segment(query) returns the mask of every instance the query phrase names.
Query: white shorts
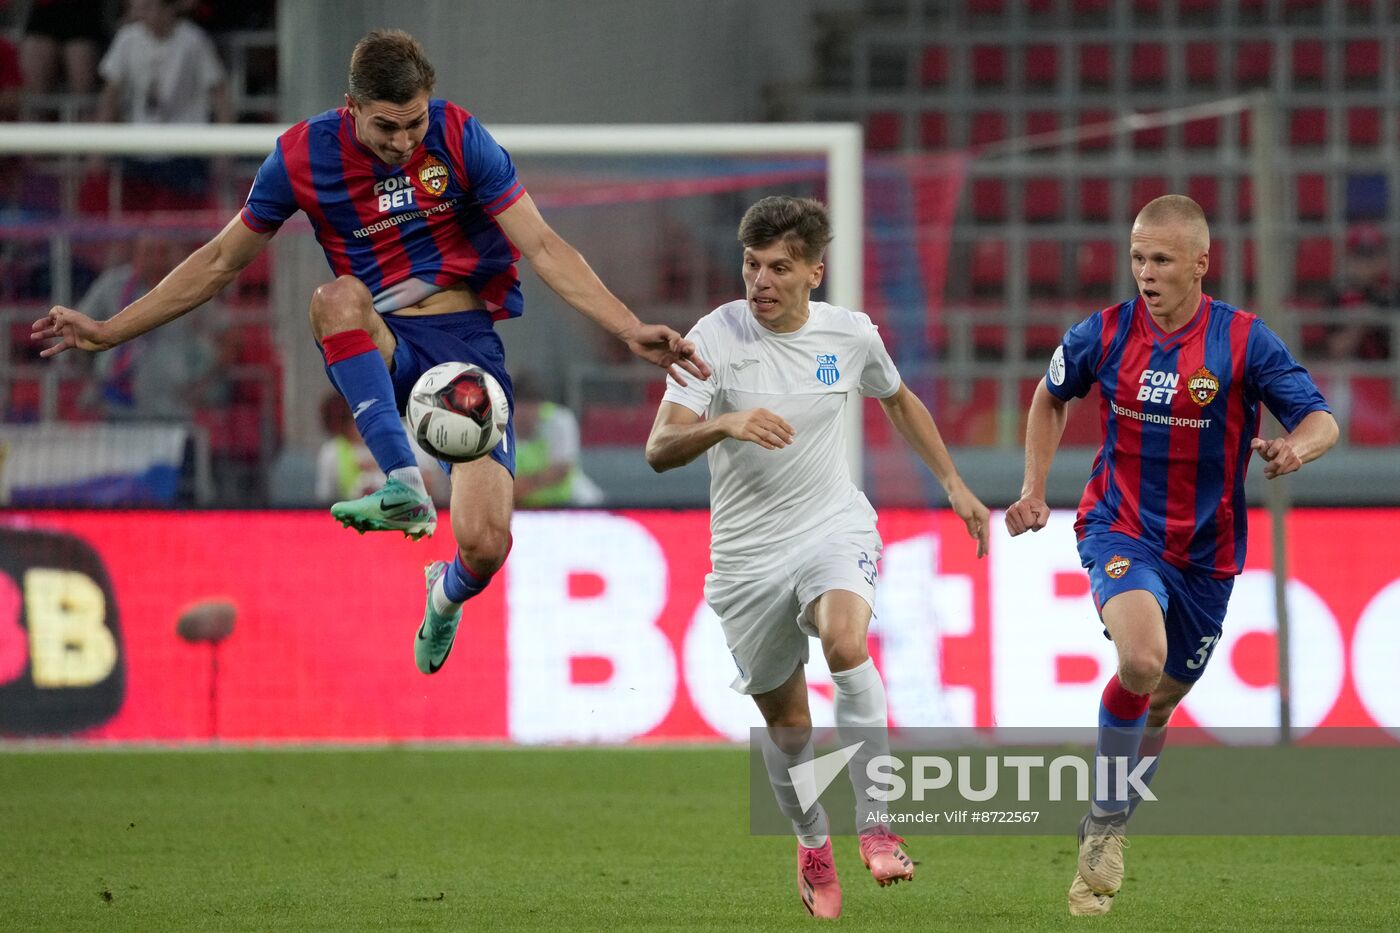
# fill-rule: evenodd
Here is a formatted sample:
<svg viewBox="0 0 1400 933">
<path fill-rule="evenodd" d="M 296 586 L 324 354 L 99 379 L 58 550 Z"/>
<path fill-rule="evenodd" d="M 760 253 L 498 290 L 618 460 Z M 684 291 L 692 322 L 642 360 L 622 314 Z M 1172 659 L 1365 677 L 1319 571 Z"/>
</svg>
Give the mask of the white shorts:
<svg viewBox="0 0 1400 933">
<path fill-rule="evenodd" d="M 788 554 L 771 575 L 759 577 L 739 577 L 709 573 L 703 590 L 707 603 L 720 618 L 726 641 L 739 673 L 730 686 L 738 692 L 748 695 L 766 693 L 782 685 L 809 657 L 809 638 L 818 635 L 807 609 L 820 595 L 836 589 L 856 593 L 874 610 L 878 559 L 883 548 L 879 535 L 873 530 L 823 539 Z"/>
</svg>

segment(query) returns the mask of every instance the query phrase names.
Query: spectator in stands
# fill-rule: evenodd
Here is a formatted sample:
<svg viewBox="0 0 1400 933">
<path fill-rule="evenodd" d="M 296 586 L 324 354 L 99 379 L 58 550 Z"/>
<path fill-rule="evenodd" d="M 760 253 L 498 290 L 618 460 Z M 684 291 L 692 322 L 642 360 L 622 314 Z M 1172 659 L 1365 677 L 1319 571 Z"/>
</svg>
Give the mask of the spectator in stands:
<svg viewBox="0 0 1400 933">
<path fill-rule="evenodd" d="M 515 401 L 516 472 L 514 494 L 516 506 L 542 508 L 570 506 L 591 506 L 600 504 L 604 497 L 601 489 L 583 473 L 579 465 L 580 435 L 577 419 L 571 410 L 561 404 L 547 400 L 539 381 L 529 373 L 523 373 L 513 378 Z"/>
<path fill-rule="evenodd" d="M 385 477 L 378 467 L 371 452 L 360 436 L 348 405 L 340 393 L 332 391 L 325 396 L 320 407 L 321 423 L 329 438 L 321 445 L 317 458 L 315 496 L 318 502 L 329 503 L 348 498 L 356 498 L 377 489 L 385 483 Z M 430 456 L 414 445 L 429 493 L 438 505 L 446 506 L 450 499 L 450 484 L 445 473 Z"/>
<path fill-rule="evenodd" d="M 183 0 L 130 0 L 130 19 L 118 31 L 98 70 L 106 83 L 99 100 L 98 119 L 103 122 L 126 122 L 142 124 L 199 124 L 211 122 L 231 123 L 232 115 L 223 66 L 207 33 L 180 16 Z M 129 159 L 122 161 L 124 184 L 136 188 L 127 199 L 131 207 L 153 209 L 186 207 L 193 203 L 208 203 L 208 160 L 193 158 Z"/>
<path fill-rule="evenodd" d="M 58 75 L 62 63 L 63 89 L 70 94 L 86 96 L 94 93 L 97 86 L 97 61 L 107 39 L 104 1 L 100 0 L 33 0 L 21 39 L 21 61 L 25 91 L 31 95 L 47 95 L 59 90 Z"/>
<path fill-rule="evenodd" d="M 1326 340 L 1327 358 L 1338 361 L 1390 359 L 1392 347 L 1391 325 L 1355 320 L 1355 310 L 1367 313 L 1383 312 L 1393 314 L 1400 310 L 1400 291 L 1391 277 L 1387 247 L 1382 230 L 1373 224 L 1363 223 L 1352 228 L 1347 237 L 1347 251 L 1342 280 L 1329 294 L 1327 304 L 1342 321 L 1329 328 Z"/>
<path fill-rule="evenodd" d="M 20 110 L 20 95 L 24 82 L 20 65 L 18 49 L 7 38 L 0 34 L 0 121 L 13 121 L 18 119 Z"/>
<path fill-rule="evenodd" d="M 132 342 L 96 358 L 93 385 L 86 402 L 100 409 L 106 418 L 122 420 L 189 420 L 198 409 L 226 405 L 233 389 L 221 364 L 221 345 L 217 334 L 210 334 L 208 326 L 217 316 L 187 316 L 152 335 L 152 341 Z M 110 268 L 98 277 L 77 306 L 96 321 L 108 319 L 158 283 L 184 254 L 175 240 L 154 235 L 141 235 L 133 242 L 130 261 Z"/>
</svg>

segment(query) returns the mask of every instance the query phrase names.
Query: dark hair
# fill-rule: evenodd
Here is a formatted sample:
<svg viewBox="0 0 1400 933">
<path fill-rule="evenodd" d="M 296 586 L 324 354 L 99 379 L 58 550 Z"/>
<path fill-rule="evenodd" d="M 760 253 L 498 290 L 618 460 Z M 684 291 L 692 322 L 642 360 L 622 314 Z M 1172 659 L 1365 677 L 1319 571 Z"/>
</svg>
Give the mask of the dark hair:
<svg viewBox="0 0 1400 933">
<path fill-rule="evenodd" d="M 377 101 L 395 104 L 406 104 L 423 92 L 431 93 L 435 85 L 435 71 L 419 41 L 402 30 L 384 29 L 371 31 L 357 43 L 351 55 L 348 85 L 348 95 L 358 103 Z"/>
<path fill-rule="evenodd" d="M 814 264 L 821 261 L 823 253 L 833 238 L 828 211 L 825 205 L 815 199 L 773 196 L 760 199 L 746 211 L 739 225 L 738 236 L 740 243 L 747 248 L 762 248 L 781 241 L 792 256 Z"/>
</svg>

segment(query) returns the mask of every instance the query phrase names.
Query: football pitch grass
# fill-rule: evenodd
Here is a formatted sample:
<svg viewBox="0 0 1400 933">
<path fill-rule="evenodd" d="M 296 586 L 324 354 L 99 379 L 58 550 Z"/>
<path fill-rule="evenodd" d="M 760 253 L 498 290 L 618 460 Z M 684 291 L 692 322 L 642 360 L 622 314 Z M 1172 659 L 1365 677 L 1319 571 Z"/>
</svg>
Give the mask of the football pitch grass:
<svg viewBox="0 0 1400 933">
<path fill-rule="evenodd" d="M 137 751 L 0 749 L 0 931 L 539 930 L 782 930 L 814 927 L 796 897 L 792 839 L 749 836 L 746 750 L 733 748 L 495 749 L 456 746 L 437 749 Z M 861 866 L 853 838 L 834 839 L 846 903 L 841 928 L 876 930 L 1343 930 L 1400 928 L 1400 847 L 1394 837 L 1139 837 L 1131 840 L 1124 891 L 1105 918 L 1070 918 L 1064 896 L 1074 871 L 1073 826 L 1056 837 L 909 836 L 907 849 L 919 865 L 915 882 L 880 890 Z"/>
</svg>

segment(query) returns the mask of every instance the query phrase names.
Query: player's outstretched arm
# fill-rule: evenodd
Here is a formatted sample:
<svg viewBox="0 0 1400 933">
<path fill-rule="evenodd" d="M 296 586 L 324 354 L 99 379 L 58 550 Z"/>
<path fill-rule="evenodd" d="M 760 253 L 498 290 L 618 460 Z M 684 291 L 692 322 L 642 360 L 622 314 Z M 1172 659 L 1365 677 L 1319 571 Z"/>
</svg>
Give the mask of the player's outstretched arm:
<svg viewBox="0 0 1400 933">
<path fill-rule="evenodd" d="M 646 461 L 657 473 L 686 465 L 714 445 L 727 438 L 755 443 L 770 451 L 789 446 L 795 436 L 793 428 L 782 418 L 765 409 L 728 412 L 703 421 L 698 414 L 682 405 L 671 402 L 662 402 L 645 448 Z"/>
<path fill-rule="evenodd" d="M 555 232 L 542 217 L 529 195 L 525 195 L 495 218 L 503 231 L 549 287 L 574 308 L 626 344 L 634 354 L 666 370 L 681 385 L 687 384 L 681 370 L 702 380 L 710 376 L 710 367 L 696 355 L 694 345 L 672 329 L 663 325 L 642 323 L 602 282 L 580 253 Z"/>
<path fill-rule="evenodd" d="M 41 351 L 41 357 L 50 357 L 69 349 L 99 352 L 121 344 L 182 315 L 206 302 L 223 288 L 259 254 L 273 234 L 253 232 L 236 216 L 220 233 L 189 256 L 149 292 L 106 321 L 97 321 L 71 308 L 56 306 L 31 326 L 31 341 L 57 340 Z"/>
<path fill-rule="evenodd" d="M 1028 531 L 1038 531 L 1047 525 L 1049 509 L 1045 501 L 1045 488 L 1047 477 L 1067 421 L 1068 405 L 1050 393 L 1043 378 L 1036 388 L 1028 416 L 1025 449 L 1025 469 L 1021 498 L 1010 506 L 1005 515 L 1006 528 L 1013 537 Z"/>
<path fill-rule="evenodd" d="M 1265 462 L 1264 475 L 1269 479 L 1297 471 L 1305 464 L 1319 458 L 1335 444 L 1339 437 L 1339 428 L 1335 419 L 1329 412 L 1319 410 L 1308 413 L 1293 431 L 1284 437 L 1271 439 L 1253 438 L 1251 446 Z"/>
<path fill-rule="evenodd" d="M 909 447 L 921 458 L 938 480 L 949 497 L 950 507 L 963 520 L 969 534 L 978 544 L 977 557 L 987 554 L 989 539 L 989 510 L 970 490 L 960 476 L 932 417 L 925 405 L 906 385 L 902 385 L 894 395 L 880 401 L 885 414 Z"/>
</svg>

